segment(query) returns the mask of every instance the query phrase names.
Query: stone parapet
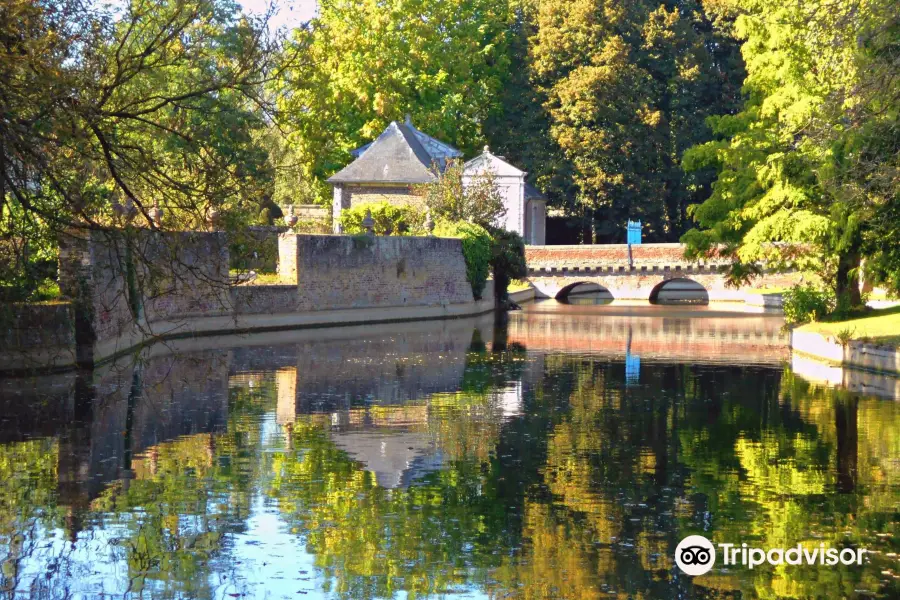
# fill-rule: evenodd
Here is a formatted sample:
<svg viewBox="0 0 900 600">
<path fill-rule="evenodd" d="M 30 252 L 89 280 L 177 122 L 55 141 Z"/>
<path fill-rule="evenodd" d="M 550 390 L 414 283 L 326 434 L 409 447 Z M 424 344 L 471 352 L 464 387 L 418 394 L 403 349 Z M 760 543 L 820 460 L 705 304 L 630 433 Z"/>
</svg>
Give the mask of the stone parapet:
<svg viewBox="0 0 900 600">
<path fill-rule="evenodd" d="M 285 249 L 296 248 L 296 259 L 286 256 L 284 261 L 296 263 L 297 299 L 296 310 L 301 311 L 410 306 L 440 306 L 473 302 L 472 289 L 466 278 L 466 269 L 461 240 L 430 237 L 392 237 L 295 235 L 296 240 L 286 239 L 283 245 Z M 283 281 L 294 279 L 294 269 L 287 265 L 279 272 Z"/>
<path fill-rule="evenodd" d="M 220 232 L 166 232 L 140 230 L 128 232 L 83 231 L 64 236 L 60 250 L 60 289 L 72 301 L 55 307 L 23 306 L 10 320 L 18 325 L 4 329 L 4 354 L 0 355 L 0 371 L 31 367 L 92 366 L 154 340 L 238 332 L 461 317 L 494 310 L 493 287 L 487 287 L 484 301 L 475 302 L 468 282 L 461 240 L 429 237 L 366 237 L 281 234 L 278 239 L 279 283 L 275 285 L 236 285 L 229 279 L 229 240 Z M 30 366 L 5 355 L 12 352 L 31 357 Z"/>
<path fill-rule="evenodd" d="M 642 244 L 638 245 L 616 244 L 562 246 L 534 246 L 526 247 L 526 261 L 530 270 L 570 269 L 575 270 L 612 269 L 647 266 L 692 267 L 707 267 L 731 264 L 729 259 L 714 259 L 698 261 L 685 259 L 685 247 L 681 244 Z"/>
</svg>

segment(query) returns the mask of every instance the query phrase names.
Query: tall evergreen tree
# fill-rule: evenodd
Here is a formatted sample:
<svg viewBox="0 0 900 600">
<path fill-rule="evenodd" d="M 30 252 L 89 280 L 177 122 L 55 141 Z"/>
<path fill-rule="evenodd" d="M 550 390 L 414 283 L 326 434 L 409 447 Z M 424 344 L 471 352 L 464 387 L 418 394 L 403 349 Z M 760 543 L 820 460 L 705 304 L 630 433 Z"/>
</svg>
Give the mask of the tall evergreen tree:
<svg viewBox="0 0 900 600">
<path fill-rule="evenodd" d="M 580 208 L 574 202 L 577 190 L 573 181 L 572 165 L 550 133 L 551 122 L 550 115 L 545 105 L 547 98 L 533 81 L 528 67 L 531 39 L 536 33 L 537 0 L 521 0 L 511 7 L 512 12 L 507 45 L 509 68 L 503 78 L 499 100 L 499 109 L 490 115 L 485 125 L 485 132 L 493 150 L 528 172 L 528 180 L 542 190 L 549 198 L 552 205 L 563 209 L 571 215 L 577 214 Z"/>
</svg>

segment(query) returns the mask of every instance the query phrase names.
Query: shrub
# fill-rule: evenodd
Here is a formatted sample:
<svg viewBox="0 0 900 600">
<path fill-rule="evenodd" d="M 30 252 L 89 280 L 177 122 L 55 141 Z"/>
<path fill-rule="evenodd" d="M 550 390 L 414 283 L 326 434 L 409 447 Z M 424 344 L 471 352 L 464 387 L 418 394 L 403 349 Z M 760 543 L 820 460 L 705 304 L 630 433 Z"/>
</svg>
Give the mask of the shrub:
<svg viewBox="0 0 900 600">
<path fill-rule="evenodd" d="M 489 272 L 492 255 L 492 239 L 488 231 L 479 225 L 463 222 L 450 222 L 442 221 L 437 224 L 434 231 L 434 236 L 457 238 L 462 239 L 463 253 L 465 258 L 467 273 L 467 278 L 472 288 L 473 296 L 477 299 L 481 299 L 485 287 Z"/>
<path fill-rule="evenodd" d="M 453 222 L 469 222 L 489 227 L 499 222 L 506 213 L 503 196 L 496 183 L 494 174 L 489 170 L 470 178 L 467 184 L 463 186 L 464 165 L 460 160 L 449 160 L 444 172 L 439 172 L 437 180 L 431 183 L 415 186 L 414 191 L 424 199 L 425 205 L 429 207 L 435 220 L 445 220 Z"/>
<path fill-rule="evenodd" d="M 527 269 L 524 250 L 525 245 L 523 239 L 518 233 L 499 228 L 492 228 L 491 233 L 493 240 L 491 251 L 491 267 L 493 272 L 495 285 L 495 292 L 498 303 L 505 303 L 508 299 L 508 289 L 511 279 L 524 279 L 527 275 Z"/>
<path fill-rule="evenodd" d="M 783 306 L 786 324 L 791 326 L 821 320 L 831 313 L 836 308 L 836 300 L 833 292 L 829 290 L 820 288 L 810 285 L 797 285 L 783 294 Z"/>
<path fill-rule="evenodd" d="M 344 233 L 353 235 L 366 233 L 366 229 L 362 226 L 367 210 L 371 212 L 374 223 L 374 231 L 376 235 L 401 235 L 408 234 L 419 229 L 424 219 L 416 208 L 408 206 L 395 206 L 385 202 L 377 203 L 364 203 L 342 211 L 340 220 Z"/>
<path fill-rule="evenodd" d="M 265 195 L 260 202 L 259 206 L 258 221 L 260 225 L 267 226 L 272 226 L 281 221 L 284 215 L 280 207 L 271 200 L 268 195 Z"/>
</svg>

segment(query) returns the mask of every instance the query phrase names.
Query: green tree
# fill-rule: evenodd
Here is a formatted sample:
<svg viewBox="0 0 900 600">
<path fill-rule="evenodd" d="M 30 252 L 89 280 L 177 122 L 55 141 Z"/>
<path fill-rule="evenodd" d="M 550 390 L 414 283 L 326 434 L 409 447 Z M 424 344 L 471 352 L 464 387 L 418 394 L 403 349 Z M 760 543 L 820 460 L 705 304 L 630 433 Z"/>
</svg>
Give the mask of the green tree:
<svg viewBox="0 0 900 600">
<path fill-rule="evenodd" d="M 153 209 L 158 204 L 164 213 L 164 226 L 202 228 L 213 215 L 238 212 L 246 196 L 253 196 L 266 175 L 266 155 L 252 134 L 264 126 L 262 85 L 270 74 L 273 48 L 263 33 L 265 23 L 241 17 L 232 0 L 134 0 L 112 15 L 93 2 L 16 0 L 0 7 L 0 76 L 5 83 L 0 105 L 4 120 L 0 130 L 0 245 L 23 249 L 7 272 L 28 274 L 29 246 L 54 247 L 53 239 L 69 227 L 104 229 L 133 220 L 134 224 L 154 226 Z M 0 284 L 6 297 L 28 296 L 27 283 L 4 274 Z"/>
<path fill-rule="evenodd" d="M 498 304 L 503 305 L 507 304 L 509 300 L 508 288 L 512 279 L 524 279 L 527 275 L 527 266 L 525 258 L 525 246 L 523 238 L 517 232 L 511 232 L 501 228 L 493 228 L 489 230 L 492 236 L 491 259 L 490 264 L 494 278 L 495 294 Z"/>
<path fill-rule="evenodd" d="M 320 3 L 318 16 L 307 28 L 295 30 L 288 54 L 303 52 L 310 58 L 300 66 L 284 70 L 282 84 L 286 91 L 279 99 L 281 122 L 303 177 L 319 190 L 321 201 L 328 202 L 329 195 L 324 180 L 349 161 L 348 151 L 372 140 L 392 120 L 401 120 L 410 113 L 418 128 L 471 154 L 484 143 L 483 122 L 495 109 L 503 75 L 509 66 L 505 54 L 508 0 L 365 0 L 354 2 L 328 0 Z"/>
<path fill-rule="evenodd" d="M 505 74 L 498 99 L 499 109 L 490 115 L 485 123 L 485 131 L 491 147 L 500 155 L 504 156 L 512 163 L 527 171 L 529 181 L 541 189 L 548 197 L 552 205 L 565 209 L 568 214 L 576 215 L 577 209 L 574 200 L 577 190 L 573 181 L 573 166 L 550 133 L 550 116 L 545 106 L 546 96 L 533 80 L 530 68 L 509 68 Z M 537 4 L 536 0 L 522 0 L 511 4 L 512 10 L 507 49 L 509 65 L 528 65 L 531 40 L 537 29 L 536 20 Z"/>
<path fill-rule="evenodd" d="M 433 234 L 439 237 L 458 238 L 462 240 L 462 248 L 466 266 L 466 276 L 472 288 L 474 299 L 481 299 L 489 274 L 493 239 L 486 229 L 478 224 L 461 221 L 456 222 L 442 221 L 437 224 Z"/>
<path fill-rule="evenodd" d="M 687 169 L 716 167 L 718 174 L 711 197 L 691 211 L 699 227 L 683 236 L 695 255 L 723 252 L 736 258 L 731 277 L 737 281 L 755 273 L 762 262 L 769 268 L 797 267 L 823 275 L 834 288 L 841 304 L 861 304 L 858 272 L 862 256 L 872 257 L 874 278 L 897 286 L 898 263 L 896 253 L 883 247 L 897 245 L 894 224 L 884 219 L 896 213 L 898 142 L 897 129 L 899 89 L 896 56 L 898 21 L 895 3 L 883 0 L 809 1 L 775 6 L 756 0 L 726 0 L 719 8 L 737 15 L 734 32 L 743 41 L 742 52 L 747 65 L 746 100 L 742 112 L 709 119 L 718 139 L 690 149 L 683 160 Z"/>
<path fill-rule="evenodd" d="M 627 218 L 642 218 L 652 240 L 676 239 L 685 229 L 683 222 L 688 204 L 702 198 L 708 173 L 684 178 L 679 165 L 680 154 L 691 145 L 710 136 L 703 122 L 710 110 L 730 111 L 737 100 L 735 75 L 741 67 L 728 50 L 729 39 L 712 34 L 711 23 L 699 4 L 692 2 L 611 2 L 546 0 L 538 2 L 535 33 L 530 52 L 533 79 L 543 96 L 550 119 L 550 134 L 572 166 L 577 204 L 593 224 L 595 241 L 622 241 Z"/>
<path fill-rule="evenodd" d="M 423 199 L 426 206 L 430 209 L 433 218 L 454 222 L 467 222 L 476 224 L 482 227 L 491 227 L 506 214 L 506 208 L 492 172 L 486 171 L 473 176 L 464 183 L 464 173 L 463 164 L 457 160 L 451 160 L 433 183 L 416 186 L 415 190 Z"/>
</svg>

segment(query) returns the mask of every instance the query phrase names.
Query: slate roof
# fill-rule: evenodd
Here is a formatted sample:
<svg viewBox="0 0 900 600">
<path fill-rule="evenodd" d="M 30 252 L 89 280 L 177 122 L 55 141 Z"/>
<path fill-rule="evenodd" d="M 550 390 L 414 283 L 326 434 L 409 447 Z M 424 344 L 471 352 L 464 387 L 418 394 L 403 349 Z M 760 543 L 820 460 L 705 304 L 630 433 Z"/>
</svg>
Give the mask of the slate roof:
<svg viewBox="0 0 900 600">
<path fill-rule="evenodd" d="M 506 161 L 504 157 L 492 154 L 486 145 L 482 154 L 465 163 L 464 168 L 464 172 L 471 174 L 479 173 L 489 169 L 499 176 L 524 177 L 527 174 L 513 165 Z M 535 187 L 526 182 L 524 192 L 525 200 L 540 200 L 547 201 L 546 196 Z"/>
<path fill-rule="evenodd" d="M 483 153 L 465 163 L 464 168 L 464 172 L 468 174 L 474 174 L 483 172 L 489 169 L 496 175 L 500 176 L 519 177 L 523 177 L 526 173 L 506 161 L 503 157 L 492 154 L 486 145 Z"/>
<path fill-rule="evenodd" d="M 407 184 L 428 183 L 435 179 L 433 166 L 444 169 L 447 159 L 461 156 L 460 151 L 417 130 L 408 119 L 405 123 L 392 122 L 375 141 L 352 152 L 356 160 L 327 180 L 332 183 L 398 183 Z"/>
<path fill-rule="evenodd" d="M 537 188 L 526 182 L 525 185 L 524 194 L 525 200 L 539 200 L 548 201 L 547 197 L 539 190 Z"/>
</svg>

